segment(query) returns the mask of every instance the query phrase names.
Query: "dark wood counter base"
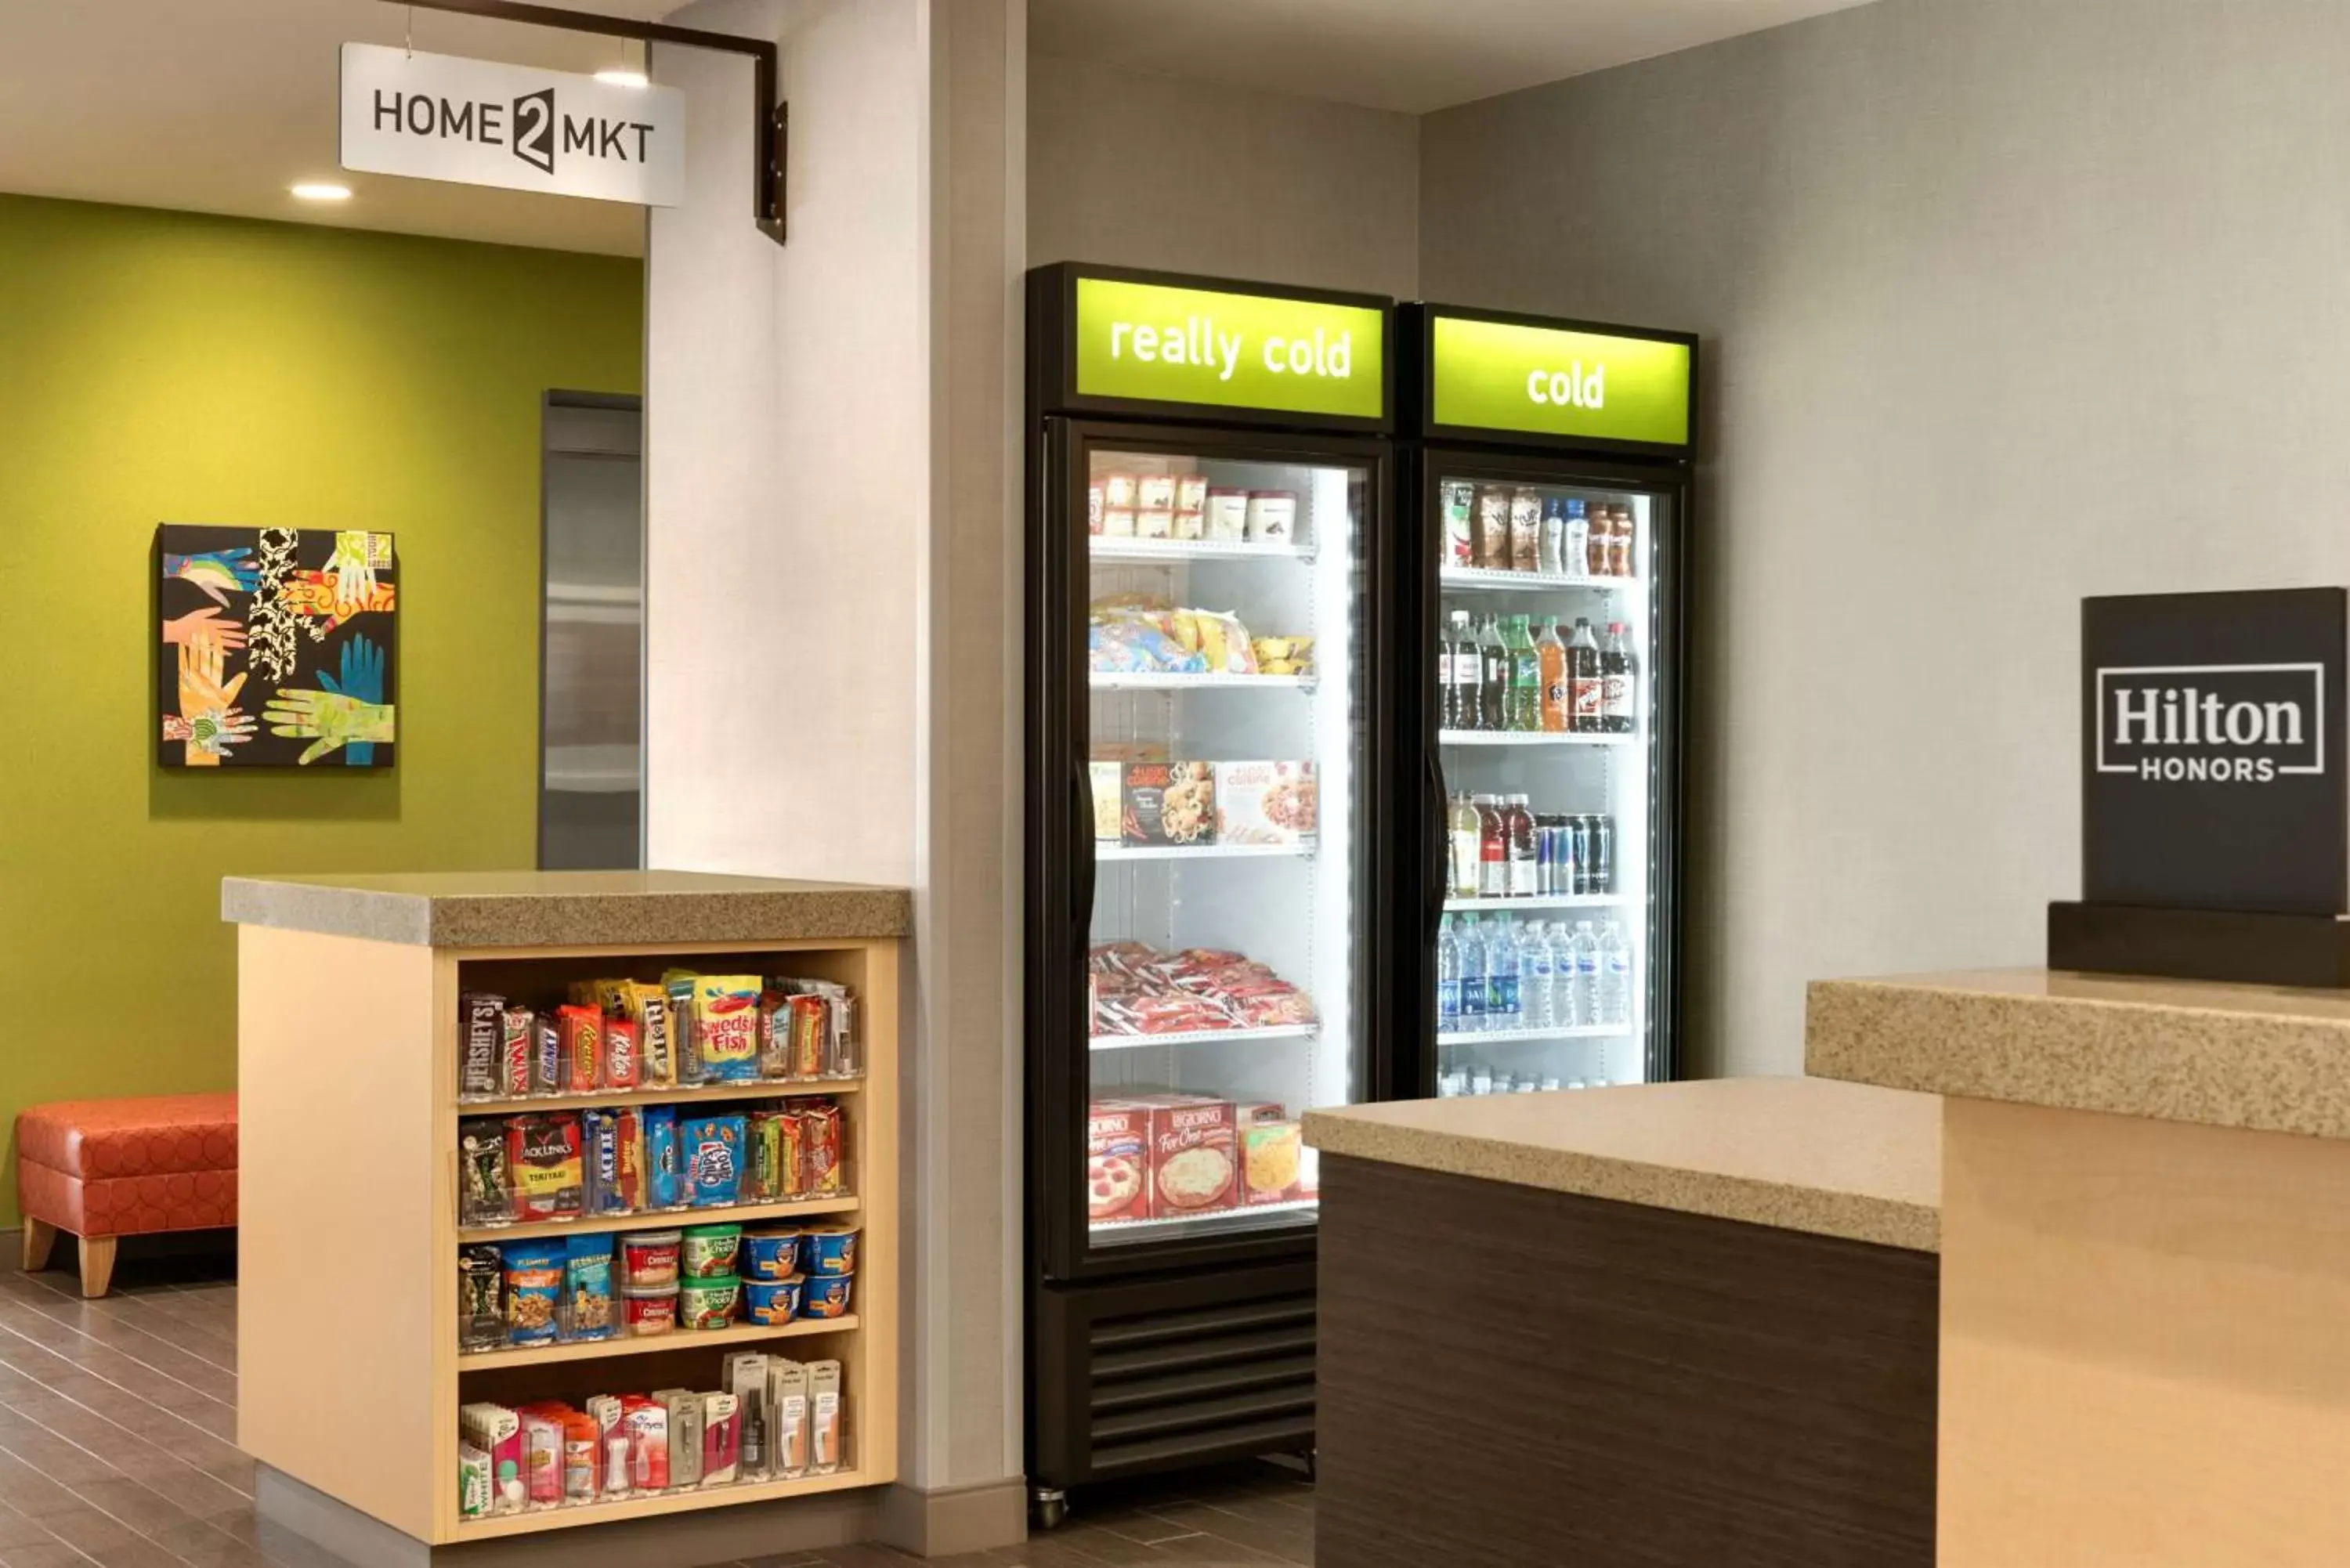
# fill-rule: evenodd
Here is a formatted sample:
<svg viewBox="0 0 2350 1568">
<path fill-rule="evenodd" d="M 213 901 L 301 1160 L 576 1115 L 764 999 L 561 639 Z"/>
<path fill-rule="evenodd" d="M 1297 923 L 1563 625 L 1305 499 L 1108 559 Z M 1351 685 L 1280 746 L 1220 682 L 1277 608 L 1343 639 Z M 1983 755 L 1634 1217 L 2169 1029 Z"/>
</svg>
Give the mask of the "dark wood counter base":
<svg viewBox="0 0 2350 1568">
<path fill-rule="evenodd" d="M 1316 1550 L 1320 1568 L 1521 1564 L 1564 1568 L 1930 1568 L 1933 1563 L 1939 1259 L 1917 1252 L 1325 1154 L 1322 1163 Z"/>
</svg>

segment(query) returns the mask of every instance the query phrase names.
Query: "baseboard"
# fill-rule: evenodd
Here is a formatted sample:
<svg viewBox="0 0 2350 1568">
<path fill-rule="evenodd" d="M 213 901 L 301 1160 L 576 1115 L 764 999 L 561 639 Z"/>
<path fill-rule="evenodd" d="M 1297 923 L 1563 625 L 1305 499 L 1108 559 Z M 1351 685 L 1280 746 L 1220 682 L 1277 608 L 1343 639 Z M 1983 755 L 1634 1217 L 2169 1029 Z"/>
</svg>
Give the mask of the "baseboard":
<svg viewBox="0 0 2350 1568">
<path fill-rule="evenodd" d="M 1019 1544 L 1026 1539 L 1027 1491 L 1024 1478 L 928 1490 L 899 1482 L 881 1490 L 879 1523 L 874 1540 L 919 1557 L 948 1557 Z"/>
</svg>

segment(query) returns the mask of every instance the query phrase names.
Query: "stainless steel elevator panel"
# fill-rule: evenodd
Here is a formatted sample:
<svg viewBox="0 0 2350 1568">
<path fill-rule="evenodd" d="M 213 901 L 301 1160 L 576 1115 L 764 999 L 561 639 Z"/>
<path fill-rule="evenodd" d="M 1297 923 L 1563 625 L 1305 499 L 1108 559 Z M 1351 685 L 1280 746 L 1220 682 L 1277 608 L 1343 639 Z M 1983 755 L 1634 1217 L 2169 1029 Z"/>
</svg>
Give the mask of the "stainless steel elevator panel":
<svg viewBox="0 0 2350 1568">
<path fill-rule="evenodd" d="M 550 392 L 545 407 L 542 638 L 542 768 L 539 818 L 539 866 L 545 869 L 636 868 L 642 864 L 644 657 L 642 411 L 636 398 Z"/>
</svg>

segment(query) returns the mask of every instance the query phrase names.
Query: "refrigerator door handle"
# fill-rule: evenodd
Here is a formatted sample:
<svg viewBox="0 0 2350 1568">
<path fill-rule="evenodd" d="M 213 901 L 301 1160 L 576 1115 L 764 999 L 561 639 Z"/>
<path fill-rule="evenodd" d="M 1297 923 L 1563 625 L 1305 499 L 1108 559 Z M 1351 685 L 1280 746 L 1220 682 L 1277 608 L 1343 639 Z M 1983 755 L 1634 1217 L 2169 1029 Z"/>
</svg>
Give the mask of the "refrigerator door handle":
<svg viewBox="0 0 2350 1568">
<path fill-rule="evenodd" d="M 1073 879 L 1071 921 L 1076 949 L 1082 958 L 1087 950 L 1097 884 L 1096 816 L 1089 768 L 1081 763 L 1072 770 L 1071 795 L 1074 815 L 1073 848 L 1076 855 L 1077 874 Z"/>
<path fill-rule="evenodd" d="M 1450 797 L 1439 756 L 1432 747 L 1427 754 L 1426 786 L 1428 791 L 1427 812 L 1432 826 L 1426 918 L 1426 940 L 1432 944 L 1441 919 L 1451 882 L 1448 807 Z"/>
</svg>

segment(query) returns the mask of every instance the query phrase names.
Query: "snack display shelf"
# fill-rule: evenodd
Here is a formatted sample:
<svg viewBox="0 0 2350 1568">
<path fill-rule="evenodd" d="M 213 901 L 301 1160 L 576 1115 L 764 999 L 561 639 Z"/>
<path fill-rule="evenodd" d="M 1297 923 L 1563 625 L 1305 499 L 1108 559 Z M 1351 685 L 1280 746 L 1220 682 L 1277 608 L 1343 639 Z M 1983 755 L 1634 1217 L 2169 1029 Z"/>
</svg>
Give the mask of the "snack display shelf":
<svg viewBox="0 0 2350 1568">
<path fill-rule="evenodd" d="M 1630 576 L 1550 574 L 1492 568 L 1447 566 L 1440 573 L 1440 583 L 1446 587 L 1510 591 L 1582 589 L 1638 591 L 1641 580 Z"/>
<path fill-rule="evenodd" d="M 477 1100 L 459 1099 L 458 1109 L 465 1116 L 635 1106 L 687 1105 L 810 1096 L 839 1096 L 858 1092 L 865 1081 L 861 1078 L 770 1080 L 639 1090 L 632 1093 L 599 1092 L 559 1096 Z"/>
<path fill-rule="evenodd" d="M 550 1236 L 596 1232 L 615 1233 L 731 1222 L 755 1222 L 858 1210 L 862 1201 L 856 1195 L 769 1203 L 716 1206 L 482 1227 L 463 1227 L 456 1232 L 459 1242 L 506 1241 Z"/>
<path fill-rule="evenodd" d="M 1182 1047 L 1215 1044 L 1312 1038 L 1321 1032 L 1318 1023 L 1253 1028 L 1159 1033 L 1099 1034 L 1090 1037 L 1090 1050 L 1097 1052 L 1159 1046 Z"/>
<path fill-rule="evenodd" d="M 1092 1223 L 1090 1229 L 1095 1235 L 1122 1237 L 1140 1233 L 1170 1238 L 1211 1235 L 1228 1231 L 1254 1229 L 1253 1222 L 1266 1216 L 1287 1214 L 1305 1218 L 1318 1210 L 1318 1197 L 1221 1210 L 1211 1214 Z"/>
<path fill-rule="evenodd" d="M 1601 909 L 1617 907 L 1630 901 L 1628 895 L 1608 893 L 1576 895 L 1547 895 L 1528 897 L 1451 898 L 1445 899 L 1444 909 L 1449 912 L 1496 911 L 1524 911 L 1562 909 Z"/>
<path fill-rule="evenodd" d="M 791 1480 L 748 1482 L 501 1515 L 455 1523 L 451 1538 L 461 1542 L 723 1506 L 816 1494 L 872 1485 L 879 1479 L 861 1468 Z"/>
<path fill-rule="evenodd" d="M 1638 746 L 1644 743 L 1644 737 L 1638 733 L 1607 732 L 1484 731 L 1441 730 L 1439 733 L 1439 743 L 1449 746 L 1608 745 Z"/>
<path fill-rule="evenodd" d="M 1313 675 L 1240 675 L 1225 673 L 1191 674 L 1148 672 L 1113 672 L 1089 671 L 1089 686 L 1095 691 L 1275 690 L 1309 691 L 1317 683 Z"/>
<path fill-rule="evenodd" d="M 1440 1033 L 1436 1037 L 1440 1045 L 1470 1045 L 1538 1041 L 1621 1038 L 1632 1033 L 1629 1024 L 1593 1025 L 1531 1028 Z"/>
<path fill-rule="evenodd" d="M 1240 844 L 1171 845 L 1131 845 L 1097 841 L 1094 854 L 1097 862 L 1226 858 L 1311 857 L 1316 851 L 1313 842 L 1282 845 Z"/>
<path fill-rule="evenodd" d="M 859 1325 L 856 1314 L 851 1314 L 834 1318 L 805 1318 L 776 1325 L 747 1324 L 719 1330 L 676 1329 L 667 1333 L 462 1354 L 457 1366 L 460 1371 L 588 1360 L 715 1346 L 724 1348 L 777 1339 L 852 1331 Z"/>
<path fill-rule="evenodd" d="M 1090 542 L 1090 557 L 1097 562 L 1179 563 L 1205 559 L 1274 559 L 1311 562 L 1316 554 L 1311 545 L 1243 540 L 1188 540 L 1093 537 Z"/>
</svg>

